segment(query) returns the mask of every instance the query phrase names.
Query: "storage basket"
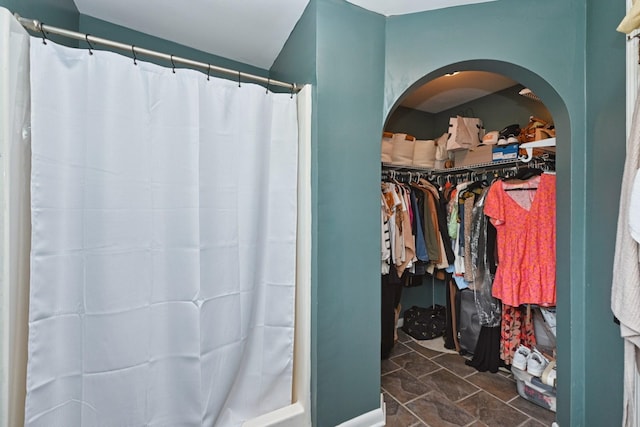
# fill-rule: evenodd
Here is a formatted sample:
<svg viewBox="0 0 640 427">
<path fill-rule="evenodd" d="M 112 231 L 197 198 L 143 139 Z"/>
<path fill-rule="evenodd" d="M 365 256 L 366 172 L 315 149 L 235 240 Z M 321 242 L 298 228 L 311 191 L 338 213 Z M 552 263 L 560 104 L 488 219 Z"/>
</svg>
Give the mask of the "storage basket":
<svg viewBox="0 0 640 427">
<path fill-rule="evenodd" d="M 402 133 L 395 133 L 393 136 L 392 164 L 396 165 L 411 166 L 413 161 L 413 153 L 416 138 L 414 136 Z"/>
<path fill-rule="evenodd" d="M 389 132 L 384 132 L 382 137 L 381 144 L 381 159 L 382 163 L 392 163 L 393 143 L 393 133 Z"/>
<path fill-rule="evenodd" d="M 537 377 L 535 381 L 533 376 L 527 372 L 512 366 L 511 370 L 516 380 L 516 384 L 518 393 L 521 397 L 537 405 L 552 411 L 556 413 L 556 389 L 541 383 Z"/>
<path fill-rule="evenodd" d="M 433 168 L 435 163 L 436 157 L 436 142 L 433 140 L 416 140 L 415 142 L 413 156 L 413 166 L 425 168 Z"/>
</svg>

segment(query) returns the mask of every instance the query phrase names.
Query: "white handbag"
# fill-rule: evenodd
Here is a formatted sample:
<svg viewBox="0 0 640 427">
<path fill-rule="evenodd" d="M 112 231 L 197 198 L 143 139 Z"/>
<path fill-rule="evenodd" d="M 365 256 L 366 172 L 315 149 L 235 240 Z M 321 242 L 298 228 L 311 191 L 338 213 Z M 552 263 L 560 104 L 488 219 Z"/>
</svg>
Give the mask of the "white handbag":
<svg viewBox="0 0 640 427">
<path fill-rule="evenodd" d="M 454 151 L 466 149 L 474 147 L 481 143 L 484 135 L 484 130 L 482 120 L 478 118 L 471 118 L 459 116 L 450 118 L 449 124 L 449 137 L 447 143 L 447 151 Z"/>
<path fill-rule="evenodd" d="M 445 169 L 445 164 L 449 158 L 449 153 L 447 150 L 447 143 L 449 135 L 448 133 L 444 133 L 435 141 L 436 149 L 434 167 L 436 169 Z"/>
</svg>

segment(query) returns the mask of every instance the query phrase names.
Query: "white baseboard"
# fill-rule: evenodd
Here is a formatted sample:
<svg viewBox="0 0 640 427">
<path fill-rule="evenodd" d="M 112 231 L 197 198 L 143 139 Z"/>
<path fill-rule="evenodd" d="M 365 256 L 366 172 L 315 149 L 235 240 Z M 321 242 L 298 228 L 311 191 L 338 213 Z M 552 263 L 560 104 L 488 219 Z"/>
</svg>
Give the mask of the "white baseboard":
<svg viewBox="0 0 640 427">
<path fill-rule="evenodd" d="M 337 427 L 384 427 L 386 423 L 386 408 L 383 396 L 381 393 L 380 402 L 380 407 L 344 422 L 338 425 Z"/>
<path fill-rule="evenodd" d="M 404 320 L 402 316 L 401 318 L 399 318 L 396 326 L 397 328 L 401 328 L 403 326 Z"/>
</svg>

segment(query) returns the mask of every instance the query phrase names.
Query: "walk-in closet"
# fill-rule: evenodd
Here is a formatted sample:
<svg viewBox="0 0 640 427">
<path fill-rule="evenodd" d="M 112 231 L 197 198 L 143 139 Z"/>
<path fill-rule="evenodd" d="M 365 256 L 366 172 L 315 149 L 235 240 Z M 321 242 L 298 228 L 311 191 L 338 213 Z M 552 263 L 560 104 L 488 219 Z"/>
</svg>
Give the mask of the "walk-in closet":
<svg viewBox="0 0 640 427">
<path fill-rule="evenodd" d="M 414 90 L 389 116 L 381 140 L 381 384 L 388 426 L 488 425 L 493 426 L 550 426 L 555 422 L 557 377 L 556 314 L 556 130 L 553 117 L 535 91 L 503 75 L 481 71 L 464 71 L 443 75 Z"/>
</svg>

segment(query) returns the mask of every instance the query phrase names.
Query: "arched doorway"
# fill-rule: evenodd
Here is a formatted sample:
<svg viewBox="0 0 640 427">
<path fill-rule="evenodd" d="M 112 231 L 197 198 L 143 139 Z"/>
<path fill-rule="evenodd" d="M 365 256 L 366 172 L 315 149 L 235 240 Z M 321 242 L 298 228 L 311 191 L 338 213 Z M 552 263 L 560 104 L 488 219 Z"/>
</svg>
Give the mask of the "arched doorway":
<svg viewBox="0 0 640 427">
<path fill-rule="evenodd" d="M 557 172 L 557 194 L 563 197 L 557 197 L 556 223 L 557 227 L 556 251 L 557 255 L 556 283 L 570 283 L 571 267 L 569 260 L 569 247 L 572 222 L 569 206 L 571 191 L 569 176 L 571 165 L 570 149 L 571 143 L 571 125 L 567 108 L 565 102 L 552 85 L 536 74 L 515 64 L 492 60 L 473 60 L 451 64 L 431 71 L 412 84 L 394 101 L 385 118 L 385 130 L 393 113 L 412 92 L 426 83 L 446 74 L 461 71 L 485 71 L 500 74 L 510 78 L 529 88 L 540 97 L 553 118 L 557 132 L 556 168 Z M 558 355 L 558 365 L 568 369 L 558 371 L 558 419 L 562 420 L 569 416 L 568 411 L 570 393 L 569 386 L 572 380 L 571 362 L 571 347 L 572 339 L 569 325 L 571 317 L 570 296 L 569 288 L 557 286 L 558 325 L 557 329 Z M 563 399 L 567 403 L 562 406 Z"/>
</svg>

